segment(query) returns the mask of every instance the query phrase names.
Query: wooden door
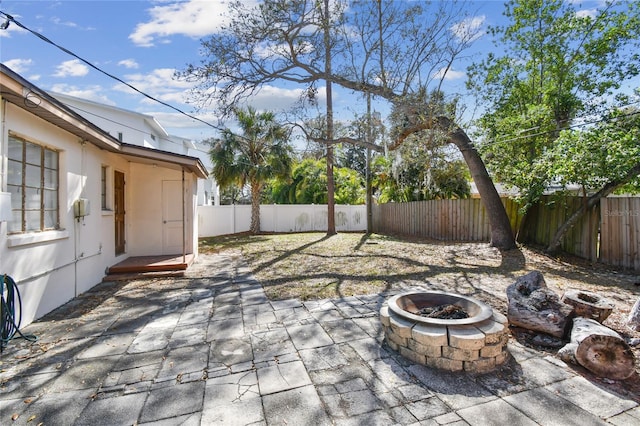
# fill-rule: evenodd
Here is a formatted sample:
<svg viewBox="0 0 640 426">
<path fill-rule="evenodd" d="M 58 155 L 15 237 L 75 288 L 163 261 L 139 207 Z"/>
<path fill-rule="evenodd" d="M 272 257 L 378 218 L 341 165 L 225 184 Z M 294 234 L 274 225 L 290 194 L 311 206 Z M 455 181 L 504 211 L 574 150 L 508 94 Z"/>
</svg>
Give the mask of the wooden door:
<svg viewBox="0 0 640 426">
<path fill-rule="evenodd" d="M 115 228 L 115 254 L 118 255 L 125 253 L 125 180 L 124 173 L 116 171 L 114 173 L 114 206 Z"/>
</svg>

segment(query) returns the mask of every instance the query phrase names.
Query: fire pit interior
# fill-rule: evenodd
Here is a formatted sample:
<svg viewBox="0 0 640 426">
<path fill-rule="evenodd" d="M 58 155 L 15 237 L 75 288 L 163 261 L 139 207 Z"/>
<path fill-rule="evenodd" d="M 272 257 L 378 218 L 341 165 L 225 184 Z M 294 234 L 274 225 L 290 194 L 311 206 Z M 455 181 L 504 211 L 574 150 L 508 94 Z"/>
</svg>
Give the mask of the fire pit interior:
<svg viewBox="0 0 640 426">
<path fill-rule="evenodd" d="M 504 362 L 507 358 L 506 346 L 507 338 L 507 318 L 495 312 L 488 306 L 479 301 L 469 297 L 450 293 L 433 291 L 422 291 L 399 294 L 391 298 L 381 310 L 381 319 L 387 344 L 402 355 L 416 362 L 433 367 L 453 371 L 485 372 Z"/>
</svg>

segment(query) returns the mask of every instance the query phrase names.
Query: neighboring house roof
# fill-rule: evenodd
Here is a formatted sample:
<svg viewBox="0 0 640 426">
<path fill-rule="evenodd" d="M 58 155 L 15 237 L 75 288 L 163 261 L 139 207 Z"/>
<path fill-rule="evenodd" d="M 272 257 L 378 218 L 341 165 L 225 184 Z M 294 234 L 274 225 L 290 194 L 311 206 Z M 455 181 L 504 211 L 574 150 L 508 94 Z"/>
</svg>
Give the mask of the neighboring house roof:
<svg viewBox="0 0 640 426">
<path fill-rule="evenodd" d="M 199 178 L 207 178 L 208 172 L 199 158 L 127 144 L 121 142 L 50 95 L 14 72 L 4 64 L 0 64 L 0 71 L 2 75 L 0 79 L 0 95 L 10 103 L 55 125 L 102 149 L 123 155 L 137 162 L 151 164 L 161 162 L 177 168 L 183 167 L 193 173 Z"/>
<path fill-rule="evenodd" d="M 165 138 L 169 137 L 168 133 L 155 117 L 144 113 L 136 112 L 115 106 L 102 103 L 82 98 L 80 98 L 56 92 L 47 92 L 55 98 L 66 104 L 70 102 L 73 110 L 78 110 L 82 116 L 82 112 L 89 115 L 95 115 L 95 110 L 100 110 L 113 111 L 117 113 L 126 114 L 130 116 L 135 116 L 146 123 L 153 132 L 157 133 L 158 136 Z M 78 103 L 86 104 L 89 110 L 84 110 L 80 107 L 76 105 Z"/>
<path fill-rule="evenodd" d="M 494 185 L 499 195 L 504 196 L 517 196 L 519 193 L 518 189 L 513 187 L 508 187 L 505 185 L 498 182 L 494 182 Z M 471 194 L 479 194 L 479 192 L 475 183 L 476 182 L 470 182 L 470 190 Z"/>
</svg>

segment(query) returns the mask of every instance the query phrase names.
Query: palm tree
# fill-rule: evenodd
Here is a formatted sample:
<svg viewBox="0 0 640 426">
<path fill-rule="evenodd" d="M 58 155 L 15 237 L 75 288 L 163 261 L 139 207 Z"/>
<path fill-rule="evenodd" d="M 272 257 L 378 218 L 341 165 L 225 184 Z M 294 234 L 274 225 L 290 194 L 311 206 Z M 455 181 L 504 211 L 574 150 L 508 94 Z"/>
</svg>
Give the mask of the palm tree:
<svg viewBox="0 0 640 426">
<path fill-rule="evenodd" d="M 234 134 L 228 129 L 224 130 L 221 139 L 211 148 L 210 155 L 213 165 L 212 173 L 219 185 L 223 188 L 233 185 L 238 185 L 243 188 L 248 183 L 251 191 L 251 202 L 252 208 L 250 232 L 255 234 L 260 232 L 260 205 L 262 192 L 265 182 L 270 178 L 287 176 L 290 172 L 292 158 L 287 131 L 276 122 L 274 113 L 268 111 L 259 113 L 253 107 L 249 107 L 245 110 L 239 108 L 235 113 L 242 134 Z"/>
</svg>

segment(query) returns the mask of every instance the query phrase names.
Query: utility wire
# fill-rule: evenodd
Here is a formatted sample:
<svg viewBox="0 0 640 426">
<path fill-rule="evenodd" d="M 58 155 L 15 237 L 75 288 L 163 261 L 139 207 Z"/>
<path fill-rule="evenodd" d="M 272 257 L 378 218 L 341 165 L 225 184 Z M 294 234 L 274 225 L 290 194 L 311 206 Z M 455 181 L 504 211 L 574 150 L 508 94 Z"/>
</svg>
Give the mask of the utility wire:
<svg viewBox="0 0 640 426">
<path fill-rule="evenodd" d="M 574 124 L 562 129 L 557 129 L 540 132 L 532 134 L 527 134 L 511 138 L 488 141 L 482 144 L 486 146 L 500 143 L 511 142 L 532 137 L 548 135 L 559 131 L 573 129 L 597 123 L 617 121 L 629 117 L 640 114 L 640 111 L 636 111 L 620 115 L 613 118 L 605 117 L 595 120 Z M 617 109 L 633 105 L 638 101 L 630 104 L 625 105 L 618 107 L 614 107 Z M 540 127 L 531 128 L 525 130 L 532 130 Z"/>
<path fill-rule="evenodd" d="M 6 29 L 11 22 L 19 27 L 24 29 L 47 43 L 52 45 L 84 63 L 90 67 L 112 79 L 117 81 L 149 99 L 167 107 L 191 119 L 204 124 L 218 131 L 223 131 L 226 129 L 210 123 L 186 112 L 172 105 L 158 99 L 142 91 L 118 77 L 96 66 L 87 60 L 62 46 L 54 42 L 45 36 L 29 28 L 15 19 L 12 15 L 0 11 L 0 15 L 4 16 L 6 20 L 2 25 L 2 29 Z M 540 136 L 556 132 L 558 130 L 551 130 L 533 134 L 518 136 L 516 137 L 485 142 L 484 145 L 491 145 L 506 142 L 510 142 L 531 137 Z M 572 129 L 593 124 L 612 120 L 608 118 L 601 118 L 601 119 L 575 124 L 567 127 L 566 129 Z M 616 117 L 617 119 L 635 115 L 640 113 L 639 111 Z M 629 104 L 617 107 L 615 108 L 621 108 L 639 103 L 640 101 L 636 101 Z M 525 130 L 533 130 L 540 127 L 538 126 Z M 583 118 L 577 117 L 573 120 Z"/>
<path fill-rule="evenodd" d="M 67 103 L 60 101 L 65 105 L 73 109 L 95 117 L 97 117 L 106 121 L 122 126 L 123 128 L 127 128 L 139 133 L 148 134 L 148 130 L 142 130 L 136 127 L 126 124 L 120 122 L 99 114 L 93 111 L 88 110 L 77 106 L 78 105 Z M 177 145 L 181 144 L 171 139 L 172 134 L 168 136 L 170 137 L 160 136 L 159 138 L 164 141 Z M 197 151 L 203 151 L 197 148 L 196 148 Z M 189 139 L 187 138 L 180 138 L 183 139 Z"/>
<path fill-rule="evenodd" d="M 197 117 L 185 112 L 174 106 L 158 99 L 142 91 L 118 77 L 111 74 L 96 66 L 87 60 L 62 46 L 54 42 L 45 36 L 29 28 L 18 21 L 12 16 L 4 12 L 0 11 L 0 15 L 4 16 L 6 20 L 2 26 L 6 29 L 9 22 L 13 23 L 19 27 L 31 33 L 47 43 L 52 45 L 79 60 L 95 70 L 123 84 L 138 93 L 153 101 L 165 106 L 189 118 L 204 124 L 216 130 L 221 131 L 224 129 L 219 127 Z"/>
</svg>

